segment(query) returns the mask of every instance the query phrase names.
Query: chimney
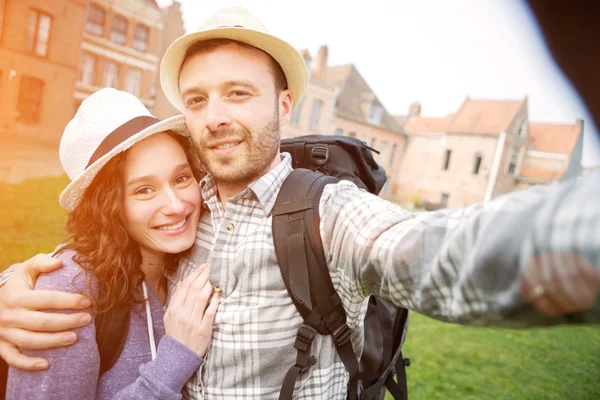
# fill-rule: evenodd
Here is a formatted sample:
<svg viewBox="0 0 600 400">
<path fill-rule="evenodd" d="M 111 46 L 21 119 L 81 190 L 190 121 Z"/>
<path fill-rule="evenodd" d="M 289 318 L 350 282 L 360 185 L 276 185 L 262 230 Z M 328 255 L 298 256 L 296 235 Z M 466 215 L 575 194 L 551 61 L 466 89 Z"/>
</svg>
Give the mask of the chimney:
<svg viewBox="0 0 600 400">
<path fill-rule="evenodd" d="M 409 117 L 420 117 L 421 111 L 421 106 L 419 102 L 415 102 L 411 104 L 409 108 Z"/>
<path fill-rule="evenodd" d="M 315 61 L 313 65 L 313 75 L 319 79 L 323 79 L 327 66 L 328 53 L 328 49 L 326 45 L 324 45 L 319 48 Z"/>
</svg>

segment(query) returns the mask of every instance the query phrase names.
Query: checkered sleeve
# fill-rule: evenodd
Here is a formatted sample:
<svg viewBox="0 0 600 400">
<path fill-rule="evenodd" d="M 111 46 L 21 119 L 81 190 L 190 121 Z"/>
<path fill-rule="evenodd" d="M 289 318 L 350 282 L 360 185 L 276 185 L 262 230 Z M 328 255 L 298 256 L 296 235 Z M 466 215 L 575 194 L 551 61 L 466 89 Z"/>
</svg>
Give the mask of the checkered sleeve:
<svg viewBox="0 0 600 400">
<path fill-rule="evenodd" d="M 598 299 L 592 309 L 577 316 L 547 317 L 536 311 L 518 295 L 521 278 L 528 263 L 543 254 L 578 254 L 600 271 L 600 174 L 560 184 L 534 188 L 502 196 L 490 202 L 459 209 L 450 209 L 414 214 L 371 194 L 362 191 L 347 181 L 326 187 L 320 202 L 321 233 L 332 279 L 342 287 L 342 299 L 347 308 L 369 295 L 377 294 L 399 305 L 440 320 L 464 324 L 509 327 L 525 327 L 551 325 L 569 322 L 600 322 L 600 308 Z M 546 263 L 561 263 L 561 257 L 544 257 Z M 571 268 L 567 262 L 551 268 Z"/>
</svg>

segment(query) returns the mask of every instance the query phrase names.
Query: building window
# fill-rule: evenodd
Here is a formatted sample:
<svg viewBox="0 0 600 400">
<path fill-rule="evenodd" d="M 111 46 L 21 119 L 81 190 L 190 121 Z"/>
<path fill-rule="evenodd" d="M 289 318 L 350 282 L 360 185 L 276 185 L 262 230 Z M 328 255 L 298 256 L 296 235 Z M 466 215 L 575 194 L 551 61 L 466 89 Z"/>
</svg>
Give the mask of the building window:
<svg viewBox="0 0 600 400">
<path fill-rule="evenodd" d="M 380 165 L 381 164 L 384 165 L 385 163 L 387 153 L 388 143 L 387 141 L 382 141 L 380 145 L 380 149 L 379 150 L 380 152 L 378 156 Z"/>
<path fill-rule="evenodd" d="M 480 155 L 476 155 L 475 159 L 475 163 L 473 173 L 474 175 L 478 175 L 480 170 L 482 160 L 482 156 Z"/>
<path fill-rule="evenodd" d="M 104 67 L 104 72 L 103 87 L 110 87 L 118 89 L 119 85 L 119 65 L 113 62 L 107 61 Z"/>
<path fill-rule="evenodd" d="M 128 24 L 126 19 L 118 16 L 114 16 L 112 22 L 112 28 L 110 36 L 110 40 L 118 44 L 124 45 L 126 43 L 127 33 L 127 28 Z"/>
<path fill-rule="evenodd" d="M 520 148 L 516 147 L 511 149 L 509 154 L 508 163 L 507 173 L 512 175 L 516 175 L 519 156 L 519 149 Z"/>
<path fill-rule="evenodd" d="M 445 159 L 443 167 L 443 170 L 448 170 L 450 162 L 451 156 L 451 150 L 446 150 L 445 155 Z"/>
<path fill-rule="evenodd" d="M 50 16 L 35 10 L 29 10 L 27 25 L 27 34 L 25 44 L 25 51 L 38 55 L 43 57 L 47 55 L 49 37 L 52 20 Z"/>
<path fill-rule="evenodd" d="M 132 47 L 137 50 L 141 52 L 146 52 L 148 48 L 148 43 L 149 29 L 145 26 L 137 23 L 135 30 L 134 37 L 132 43 Z"/>
<path fill-rule="evenodd" d="M 441 201 L 439 205 L 439 208 L 446 208 L 448 204 L 449 198 L 450 195 L 447 193 L 442 193 L 441 196 Z"/>
<path fill-rule="evenodd" d="M 339 128 L 336 128 L 335 133 L 335 135 L 339 135 L 342 136 L 343 134 L 343 129 Z"/>
<path fill-rule="evenodd" d="M 393 167 L 393 166 L 395 155 L 397 148 L 397 144 L 393 144 L 390 157 L 389 166 L 389 167 Z"/>
<path fill-rule="evenodd" d="M 356 133 L 351 131 L 351 132 L 348 133 L 348 136 L 351 137 L 356 137 Z"/>
<path fill-rule="evenodd" d="M 94 86 L 96 83 L 95 75 L 96 69 L 96 57 L 88 53 L 84 53 L 82 56 L 79 68 L 79 81 L 87 85 Z"/>
<path fill-rule="evenodd" d="M 31 123 L 38 123 L 40 119 L 41 108 L 44 83 L 43 81 L 37 78 L 22 76 L 20 83 L 18 101 L 18 117 L 20 121 Z"/>
<path fill-rule="evenodd" d="M 311 112 L 309 128 L 314 131 L 318 130 L 321 111 L 323 105 L 323 101 L 319 100 L 314 100 L 312 104 L 312 108 Z"/>
<path fill-rule="evenodd" d="M 376 140 L 376 138 L 374 137 L 372 137 L 370 142 L 370 146 L 371 148 L 375 148 Z"/>
<path fill-rule="evenodd" d="M 383 108 L 375 103 L 371 103 L 367 119 L 367 122 L 374 125 L 380 125 L 382 118 L 383 112 Z"/>
<path fill-rule="evenodd" d="M 85 31 L 97 36 L 103 36 L 104 28 L 105 15 L 105 11 L 101 8 L 93 4 L 88 7 L 88 18 L 85 27 Z"/>
<path fill-rule="evenodd" d="M 125 91 L 130 93 L 137 97 L 140 95 L 141 83 L 142 71 L 138 69 L 130 68 L 127 72 L 125 82 Z"/>
<path fill-rule="evenodd" d="M 293 112 L 291 118 L 290 123 L 297 126 L 299 125 L 302 107 L 304 102 L 304 98 L 298 105 Z"/>
</svg>

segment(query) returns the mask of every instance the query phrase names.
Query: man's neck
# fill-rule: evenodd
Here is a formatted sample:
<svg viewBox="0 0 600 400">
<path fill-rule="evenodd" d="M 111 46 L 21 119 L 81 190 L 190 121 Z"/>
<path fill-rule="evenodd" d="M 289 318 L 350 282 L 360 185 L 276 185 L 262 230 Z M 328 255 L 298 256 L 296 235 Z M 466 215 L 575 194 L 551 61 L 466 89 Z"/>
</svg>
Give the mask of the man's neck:
<svg viewBox="0 0 600 400">
<path fill-rule="evenodd" d="M 281 163 L 281 157 L 279 151 L 269 167 L 264 173 L 260 174 L 258 178 L 252 178 L 248 180 L 231 182 L 216 181 L 218 195 L 222 205 L 224 212 L 226 209 L 226 204 L 228 199 L 235 196 L 243 191 L 253 182 L 265 175 L 274 168 Z"/>
</svg>

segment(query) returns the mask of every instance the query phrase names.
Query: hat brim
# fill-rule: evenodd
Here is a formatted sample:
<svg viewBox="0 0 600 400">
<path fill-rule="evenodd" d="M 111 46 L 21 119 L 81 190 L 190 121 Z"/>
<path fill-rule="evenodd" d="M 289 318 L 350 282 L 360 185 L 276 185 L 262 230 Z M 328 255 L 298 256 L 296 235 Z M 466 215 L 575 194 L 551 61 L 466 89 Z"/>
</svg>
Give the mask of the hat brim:
<svg viewBox="0 0 600 400">
<path fill-rule="evenodd" d="M 253 46 L 264 51 L 273 57 L 280 65 L 286 78 L 293 101 L 293 110 L 297 107 L 303 97 L 308 85 L 308 71 L 305 61 L 296 49 L 286 42 L 272 35 L 251 29 L 241 28 L 225 27 L 190 33 L 182 36 L 173 42 L 166 51 L 160 66 L 160 79 L 162 90 L 167 98 L 179 111 L 183 112 L 185 107 L 179 89 L 179 76 L 187 49 L 195 43 L 213 39 L 228 39 L 245 43 Z"/>
<path fill-rule="evenodd" d="M 177 115 L 154 124 L 133 135 L 115 147 L 87 168 L 66 187 L 60 195 L 59 200 L 59 205 L 69 212 L 74 210 L 81 200 L 86 190 L 99 172 L 114 156 L 128 149 L 140 141 L 152 135 L 166 131 L 172 131 L 183 136 L 190 136 L 185 120 L 184 115 Z"/>
</svg>

